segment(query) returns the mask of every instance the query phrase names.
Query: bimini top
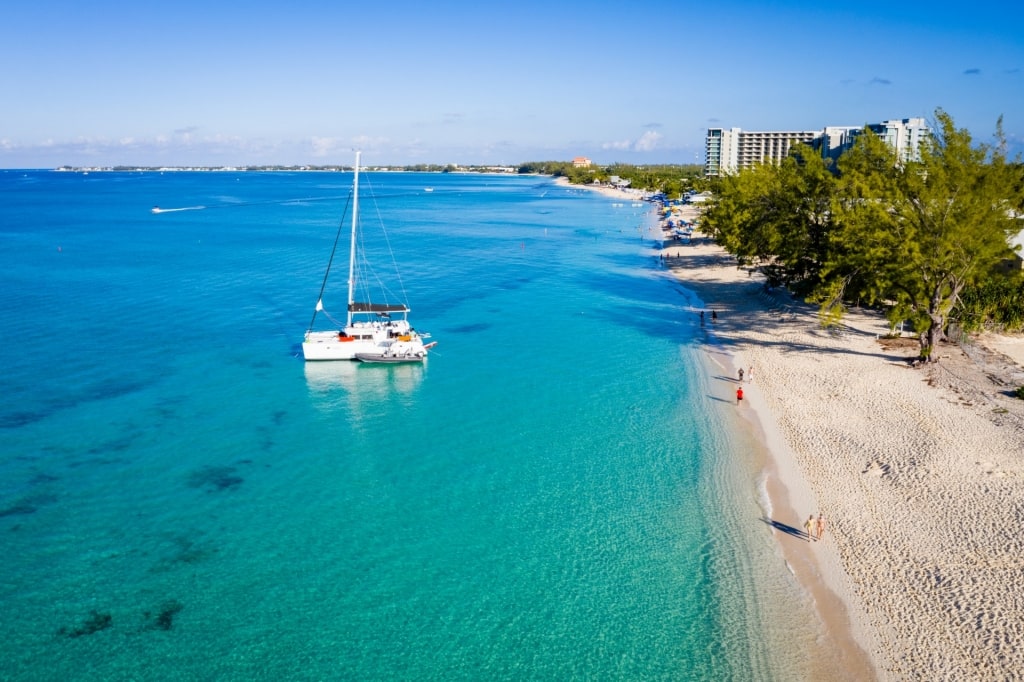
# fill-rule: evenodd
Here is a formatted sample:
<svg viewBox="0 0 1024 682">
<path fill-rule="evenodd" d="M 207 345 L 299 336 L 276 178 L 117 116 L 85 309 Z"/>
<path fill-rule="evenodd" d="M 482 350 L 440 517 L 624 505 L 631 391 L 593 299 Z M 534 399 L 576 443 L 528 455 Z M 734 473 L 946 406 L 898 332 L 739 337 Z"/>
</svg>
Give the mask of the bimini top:
<svg viewBox="0 0 1024 682">
<path fill-rule="evenodd" d="M 410 310 L 403 304 L 389 304 L 358 302 L 354 302 L 348 305 L 349 312 L 370 313 L 387 313 L 394 312 L 405 313 Z"/>
</svg>

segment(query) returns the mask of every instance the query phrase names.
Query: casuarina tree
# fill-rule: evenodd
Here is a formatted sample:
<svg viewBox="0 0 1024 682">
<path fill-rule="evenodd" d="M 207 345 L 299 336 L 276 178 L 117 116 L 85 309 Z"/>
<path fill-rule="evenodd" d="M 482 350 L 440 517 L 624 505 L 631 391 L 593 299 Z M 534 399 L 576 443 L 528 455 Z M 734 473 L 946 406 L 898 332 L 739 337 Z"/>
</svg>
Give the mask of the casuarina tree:
<svg viewBox="0 0 1024 682">
<path fill-rule="evenodd" d="M 840 174 L 833 210 L 832 242 L 818 295 L 826 310 L 842 307 L 842 301 L 855 299 L 887 305 L 891 320 L 911 320 L 920 338 L 922 359 L 931 357 L 936 342 L 944 337 L 949 315 L 965 288 L 986 280 L 1000 262 L 1010 256 L 1009 238 L 1021 229 L 1013 209 L 1020 202 L 1017 170 L 1005 159 L 1005 144 L 999 122 L 994 144 L 974 144 L 968 131 L 956 128 L 951 116 L 939 109 L 933 135 L 922 142 L 918 157 L 898 158 L 892 147 L 867 130 L 838 162 Z"/>
</svg>

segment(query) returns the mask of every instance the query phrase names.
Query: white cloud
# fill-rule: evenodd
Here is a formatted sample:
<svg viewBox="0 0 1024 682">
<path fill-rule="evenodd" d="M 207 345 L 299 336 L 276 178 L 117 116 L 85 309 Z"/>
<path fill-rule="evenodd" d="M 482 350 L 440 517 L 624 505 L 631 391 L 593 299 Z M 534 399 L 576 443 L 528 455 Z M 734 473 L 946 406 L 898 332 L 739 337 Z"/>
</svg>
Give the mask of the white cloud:
<svg viewBox="0 0 1024 682">
<path fill-rule="evenodd" d="M 348 139 L 333 137 L 314 137 L 310 139 L 313 155 L 318 158 L 333 157 L 355 150 L 377 152 L 390 146 L 391 142 L 387 137 L 374 137 L 363 135 L 359 135 Z"/>
<path fill-rule="evenodd" d="M 637 141 L 634 147 L 635 151 L 653 151 L 658 145 L 663 135 L 655 131 L 646 131 Z"/>
<path fill-rule="evenodd" d="M 602 143 L 601 148 L 605 150 L 624 151 L 647 152 L 655 150 L 663 136 L 659 133 L 653 130 L 649 130 L 641 135 L 637 140 L 625 140 Z"/>
<path fill-rule="evenodd" d="M 339 146 L 343 146 L 343 142 L 337 138 L 325 137 L 313 137 L 310 141 L 313 152 L 313 156 L 319 158 L 329 156 L 335 153 Z"/>
<path fill-rule="evenodd" d="M 385 138 L 375 138 L 364 135 L 360 135 L 352 138 L 351 144 L 358 148 L 366 149 L 375 148 L 385 144 L 389 141 Z"/>
</svg>

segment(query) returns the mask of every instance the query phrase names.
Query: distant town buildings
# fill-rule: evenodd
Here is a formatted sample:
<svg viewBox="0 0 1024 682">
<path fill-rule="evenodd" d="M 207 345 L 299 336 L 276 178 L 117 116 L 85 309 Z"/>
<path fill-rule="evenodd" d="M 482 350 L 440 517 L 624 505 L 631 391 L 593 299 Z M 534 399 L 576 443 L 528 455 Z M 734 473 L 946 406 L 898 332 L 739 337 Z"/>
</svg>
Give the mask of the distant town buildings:
<svg viewBox="0 0 1024 682">
<path fill-rule="evenodd" d="M 922 117 L 890 120 L 864 126 L 829 126 L 820 131 L 745 131 L 739 128 L 710 128 L 707 133 L 705 175 L 712 176 L 727 174 L 762 163 L 778 163 L 787 156 L 796 144 L 807 144 L 819 151 L 824 158 L 836 159 L 844 152 L 852 147 L 857 136 L 868 129 L 892 146 L 903 161 L 917 158 L 920 143 L 931 132 Z"/>
<path fill-rule="evenodd" d="M 575 157 L 573 160 L 573 166 L 576 168 L 583 168 L 591 166 L 592 162 L 589 158 L 585 157 Z"/>
</svg>

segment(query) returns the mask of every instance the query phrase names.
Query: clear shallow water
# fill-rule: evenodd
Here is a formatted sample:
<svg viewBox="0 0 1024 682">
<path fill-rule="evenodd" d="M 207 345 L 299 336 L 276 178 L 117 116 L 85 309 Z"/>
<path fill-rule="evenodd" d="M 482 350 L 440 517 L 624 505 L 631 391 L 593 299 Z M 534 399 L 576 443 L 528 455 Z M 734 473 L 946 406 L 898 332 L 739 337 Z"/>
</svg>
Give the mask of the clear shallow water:
<svg viewBox="0 0 1024 682">
<path fill-rule="evenodd" d="M 303 362 L 299 348 L 350 184 L 350 175 L 322 173 L 72 173 L 0 171 L 0 304 L 4 390 L 0 402 L 0 589 L 6 614 L 0 627 L 5 679 L 800 679 L 808 663 L 799 646 L 814 637 L 806 611 L 758 520 L 754 471 L 736 460 L 743 447 L 708 385 L 697 351 L 702 332 L 686 309 L 695 300 L 658 270 L 652 242 L 641 240 L 647 211 L 537 178 L 369 173 L 361 209 L 383 214 L 417 325 L 440 343 L 422 368 Z M 343 274 L 335 279 L 334 309 L 343 310 Z M 152 215 L 150 207 L 206 207 Z"/>
</svg>

